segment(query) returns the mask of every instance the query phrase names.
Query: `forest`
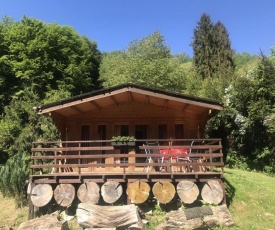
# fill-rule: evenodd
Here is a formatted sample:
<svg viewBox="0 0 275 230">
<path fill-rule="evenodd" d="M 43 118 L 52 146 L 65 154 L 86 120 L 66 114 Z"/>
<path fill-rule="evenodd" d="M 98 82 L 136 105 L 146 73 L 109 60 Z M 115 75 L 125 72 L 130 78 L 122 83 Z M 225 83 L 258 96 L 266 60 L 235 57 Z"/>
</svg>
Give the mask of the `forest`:
<svg viewBox="0 0 275 230">
<path fill-rule="evenodd" d="M 275 46 L 271 49 L 270 56 L 266 56 L 260 49 L 258 55 L 251 55 L 247 53 L 237 53 L 232 49 L 229 34 L 222 22 L 213 22 L 208 14 L 204 13 L 198 21 L 194 31 L 191 43 L 193 50 L 193 57 L 189 57 L 185 52 L 178 54 L 172 54 L 169 46 L 159 30 L 139 40 L 130 41 L 125 50 L 119 50 L 111 52 L 101 52 L 97 47 L 97 42 L 78 34 L 74 28 L 67 26 L 61 26 L 55 23 L 50 24 L 25 16 L 19 22 L 5 16 L 0 23 L 0 177 L 0 192 L 5 196 L 15 197 L 19 205 L 23 205 L 26 200 L 26 183 L 29 175 L 30 152 L 32 141 L 57 140 L 61 137 L 49 117 L 39 116 L 33 108 L 40 105 L 71 97 L 79 94 L 124 83 L 131 83 L 174 91 L 182 93 L 221 101 L 225 109 L 208 121 L 206 137 L 222 137 L 226 164 L 227 167 L 264 172 L 270 175 L 275 175 Z"/>
</svg>

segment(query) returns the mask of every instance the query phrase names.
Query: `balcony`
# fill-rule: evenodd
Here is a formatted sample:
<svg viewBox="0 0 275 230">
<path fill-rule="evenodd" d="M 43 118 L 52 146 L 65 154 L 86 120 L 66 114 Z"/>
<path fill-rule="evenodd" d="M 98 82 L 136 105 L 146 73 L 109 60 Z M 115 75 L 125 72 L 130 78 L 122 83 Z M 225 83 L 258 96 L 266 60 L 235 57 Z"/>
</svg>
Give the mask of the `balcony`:
<svg viewBox="0 0 275 230">
<path fill-rule="evenodd" d="M 136 140 L 135 146 L 111 146 L 111 140 L 68 141 L 46 142 L 33 142 L 31 153 L 30 180 L 33 183 L 83 183 L 91 181 L 101 183 L 111 180 L 130 183 L 137 180 L 141 180 L 147 182 L 154 182 L 162 180 L 167 180 L 173 182 L 178 182 L 184 179 L 199 182 L 204 182 L 214 178 L 219 179 L 223 178 L 224 168 L 221 139 L 147 139 L 145 140 Z M 152 145 L 146 146 L 146 142 L 158 142 L 157 146 Z M 194 145 L 194 141 L 199 144 Z"/>
</svg>

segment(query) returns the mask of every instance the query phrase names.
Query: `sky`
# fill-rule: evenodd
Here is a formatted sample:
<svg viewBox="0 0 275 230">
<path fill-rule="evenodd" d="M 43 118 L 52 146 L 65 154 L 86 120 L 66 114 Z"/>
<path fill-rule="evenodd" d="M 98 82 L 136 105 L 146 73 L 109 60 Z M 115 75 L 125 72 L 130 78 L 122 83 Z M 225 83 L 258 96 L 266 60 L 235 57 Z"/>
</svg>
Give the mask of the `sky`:
<svg viewBox="0 0 275 230">
<path fill-rule="evenodd" d="M 7 16 L 11 17 L 16 21 L 20 21 L 24 15 L 33 18 L 40 20 L 46 23 L 57 23 L 60 25 L 72 26 L 80 35 L 86 35 L 89 39 L 97 42 L 98 48 L 101 52 L 109 52 L 119 50 L 126 50 L 129 44 L 136 39 L 140 40 L 152 34 L 156 31 L 160 31 L 170 49 L 173 54 L 178 54 L 183 52 L 192 57 L 193 53 L 193 48 L 189 45 L 192 43 L 193 33 L 202 14 L 206 13 L 210 16 L 213 23 L 221 21 L 228 30 L 231 47 L 237 53 L 247 52 L 252 55 L 257 55 L 262 51 L 269 57 L 271 48 L 275 46 L 275 0 L 0 0 L 0 18 Z"/>
</svg>

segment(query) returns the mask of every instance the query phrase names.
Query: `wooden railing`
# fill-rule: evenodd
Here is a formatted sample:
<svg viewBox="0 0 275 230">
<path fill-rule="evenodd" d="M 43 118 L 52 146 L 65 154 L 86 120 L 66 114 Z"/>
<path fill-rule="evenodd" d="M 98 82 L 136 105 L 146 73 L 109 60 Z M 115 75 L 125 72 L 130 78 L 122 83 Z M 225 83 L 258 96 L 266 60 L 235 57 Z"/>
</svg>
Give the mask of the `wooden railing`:
<svg viewBox="0 0 275 230">
<path fill-rule="evenodd" d="M 196 145 L 191 144 L 195 140 L 187 139 L 169 139 L 165 140 L 149 139 L 136 141 L 136 146 L 124 146 L 118 147 L 112 146 L 110 140 L 106 141 L 92 140 L 94 141 L 74 141 L 52 142 L 34 142 L 32 148 L 30 171 L 30 177 L 44 177 L 47 175 L 55 175 L 59 176 L 72 175 L 81 175 L 98 174 L 102 175 L 115 174 L 125 175 L 128 174 L 160 174 L 164 175 L 210 173 L 208 172 L 223 174 L 223 157 L 221 139 L 195 139 L 196 143 L 201 143 Z M 143 143 L 152 142 L 158 141 L 159 146 L 144 146 Z M 175 148 L 185 152 L 185 154 L 175 151 Z M 149 152 L 153 149 L 153 153 L 146 154 L 145 149 Z M 167 153 L 165 155 L 159 152 Z"/>
</svg>

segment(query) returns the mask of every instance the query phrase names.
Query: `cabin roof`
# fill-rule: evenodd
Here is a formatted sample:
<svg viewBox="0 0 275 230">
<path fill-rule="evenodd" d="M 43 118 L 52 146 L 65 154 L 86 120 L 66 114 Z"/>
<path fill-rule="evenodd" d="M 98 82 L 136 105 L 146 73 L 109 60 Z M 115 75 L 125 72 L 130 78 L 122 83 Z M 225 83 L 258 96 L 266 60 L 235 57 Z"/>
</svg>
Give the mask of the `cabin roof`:
<svg viewBox="0 0 275 230">
<path fill-rule="evenodd" d="M 78 95 L 70 98 L 47 104 L 41 106 L 37 108 L 38 113 L 41 114 L 56 112 L 65 116 L 73 115 L 79 113 L 85 113 L 93 110 L 94 109 L 100 110 L 101 108 L 106 107 L 112 105 L 117 105 L 131 101 L 142 103 L 151 104 L 168 107 L 177 107 L 182 110 L 186 109 L 187 107 L 206 109 L 217 111 L 222 110 L 224 106 L 220 102 L 213 100 L 188 95 L 170 91 L 166 90 L 142 86 L 134 84 L 129 83 L 107 88 L 96 90 L 91 92 Z"/>
</svg>

